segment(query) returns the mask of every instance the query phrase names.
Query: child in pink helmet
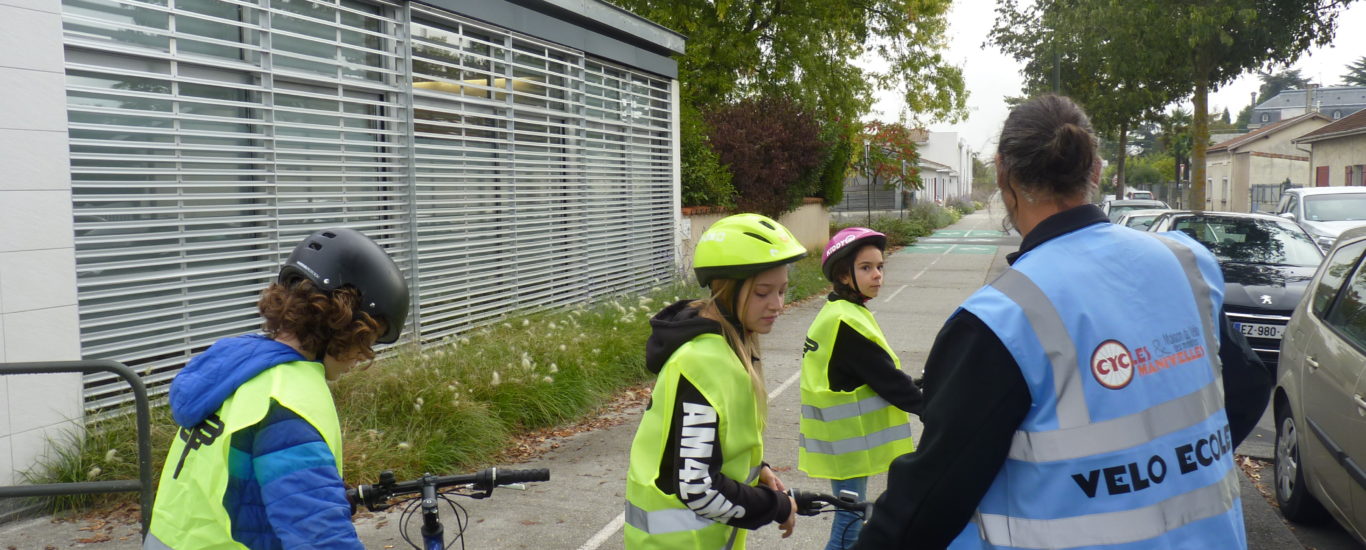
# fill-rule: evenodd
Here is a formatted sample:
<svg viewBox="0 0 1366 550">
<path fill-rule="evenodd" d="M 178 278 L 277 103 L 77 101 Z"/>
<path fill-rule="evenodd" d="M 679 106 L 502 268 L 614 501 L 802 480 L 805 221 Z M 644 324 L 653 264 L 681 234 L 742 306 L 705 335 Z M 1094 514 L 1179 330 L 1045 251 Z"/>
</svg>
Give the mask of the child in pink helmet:
<svg viewBox="0 0 1366 550">
<path fill-rule="evenodd" d="M 908 413 L 919 413 L 923 397 L 919 389 L 903 371 L 875 318 L 864 304 L 879 294 L 883 281 L 885 235 L 867 228 L 855 227 L 842 230 L 829 240 L 822 257 L 822 270 L 835 288 L 809 329 L 804 349 L 801 378 L 802 412 L 799 447 L 799 468 L 813 478 L 830 478 L 834 495 L 846 490 L 856 493 L 859 500 L 866 499 L 867 476 L 886 472 L 893 458 L 914 450 Z M 851 546 L 858 537 L 862 523 L 853 512 L 838 511 L 826 550 L 842 550 Z"/>
</svg>

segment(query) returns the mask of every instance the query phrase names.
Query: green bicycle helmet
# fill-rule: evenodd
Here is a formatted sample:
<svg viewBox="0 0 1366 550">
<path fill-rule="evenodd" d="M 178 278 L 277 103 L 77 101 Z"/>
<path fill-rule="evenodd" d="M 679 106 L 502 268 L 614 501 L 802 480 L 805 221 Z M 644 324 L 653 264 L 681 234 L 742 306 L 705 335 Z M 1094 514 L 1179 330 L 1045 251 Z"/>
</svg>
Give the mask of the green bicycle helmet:
<svg viewBox="0 0 1366 550">
<path fill-rule="evenodd" d="M 746 213 L 729 216 L 714 223 L 702 234 L 696 247 L 694 258 L 694 270 L 700 285 L 706 288 L 713 279 L 732 279 L 743 280 L 769 269 L 798 261 L 806 255 L 807 251 L 797 240 L 789 230 L 774 220 L 759 214 Z"/>
</svg>

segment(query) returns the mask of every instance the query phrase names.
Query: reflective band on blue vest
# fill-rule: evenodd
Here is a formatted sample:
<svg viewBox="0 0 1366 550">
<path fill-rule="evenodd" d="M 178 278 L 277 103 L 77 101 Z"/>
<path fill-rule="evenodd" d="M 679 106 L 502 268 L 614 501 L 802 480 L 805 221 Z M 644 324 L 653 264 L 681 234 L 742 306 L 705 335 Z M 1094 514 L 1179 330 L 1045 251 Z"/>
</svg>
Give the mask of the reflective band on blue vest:
<svg viewBox="0 0 1366 550">
<path fill-rule="evenodd" d="M 1030 519 L 990 514 L 980 514 L 977 519 L 979 527 L 986 541 L 993 545 L 1035 549 L 1088 547 L 1129 543 L 1151 539 L 1190 523 L 1228 513 L 1239 497 L 1238 468 L 1232 468 L 1220 482 L 1171 498 L 1147 507 L 1057 519 Z"/>
<path fill-rule="evenodd" d="M 1074 459 L 1122 450 L 1137 446 L 1162 436 L 1180 431 L 1201 423 L 1224 407 L 1222 394 L 1217 380 L 1190 394 L 1131 415 L 1067 429 L 1043 432 L 1015 431 L 1009 459 L 1032 462 L 1046 462 Z"/>
<path fill-rule="evenodd" d="M 1019 305 L 1043 346 L 1053 370 L 1054 395 L 1058 396 L 1056 411 L 1059 429 L 1063 429 L 1090 424 L 1091 418 L 1083 390 L 1075 346 L 1071 336 L 1052 302 L 1037 285 L 1024 274 L 1013 269 L 1008 269 L 990 285 Z"/>
<path fill-rule="evenodd" d="M 1200 311 L 1200 316 L 1204 330 L 1209 359 L 1215 368 L 1216 372 L 1221 371 L 1221 362 L 1219 358 L 1219 341 L 1217 329 L 1213 321 L 1214 309 L 1208 285 L 1204 282 L 1194 254 L 1188 247 L 1168 237 L 1158 234 L 1153 235 L 1173 252 L 1182 266 L 1193 292 L 1196 303 Z"/>
<path fill-rule="evenodd" d="M 860 416 L 892 406 L 889 402 L 879 396 L 873 396 L 857 402 L 822 408 L 811 405 L 802 405 L 802 412 L 803 418 L 826 422 L 831 422 Z"/>
<path fill-rule="evenodd" d="M 856 437 L 835 441 L 827 441 L 807 438 L 803 435 L 799 436 L 799 445 L 809 453 L 830 454 L 842 454 L 871 449 L 898 440 L 913 437 L 909 424 L 902 424 L 872 433 L 866 436 Z"/>
</svg>

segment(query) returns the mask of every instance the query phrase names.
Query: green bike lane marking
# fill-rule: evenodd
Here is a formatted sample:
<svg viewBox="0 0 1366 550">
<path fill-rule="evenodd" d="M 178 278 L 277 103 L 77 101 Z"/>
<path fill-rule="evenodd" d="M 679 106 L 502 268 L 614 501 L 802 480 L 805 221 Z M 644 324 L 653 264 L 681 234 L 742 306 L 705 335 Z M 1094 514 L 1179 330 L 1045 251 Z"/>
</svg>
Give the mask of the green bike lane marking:
<svg viewBox="0 0 1366 550">
<path fill-rule="evenodd" d="M 956 238 L 979 237 L 1000 237 L 1004 235 L 1001 231 L 991 230 L 937 230 L 930 237 L 937 238 Z"/>
<path fill-rule="evenodd" d="M 995 254 L 998 246 L 982 245 L 939 244 L 916 244 L 904 249 L 908 252 L 915 254 Z"/>
</svg>

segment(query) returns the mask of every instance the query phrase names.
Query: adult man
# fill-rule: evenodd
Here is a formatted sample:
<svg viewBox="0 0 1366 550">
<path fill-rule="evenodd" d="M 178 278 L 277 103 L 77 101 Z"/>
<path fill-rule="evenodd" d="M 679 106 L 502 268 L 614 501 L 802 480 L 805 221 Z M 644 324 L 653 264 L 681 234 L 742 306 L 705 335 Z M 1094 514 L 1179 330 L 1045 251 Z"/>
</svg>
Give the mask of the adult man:
<svg viewBox="0 0 1366 550">
<path fill-rule="evenodd" d="M 898 458 L 891 468 L 887 488 L 855 548 L 1246 548 L 1233 451 L 1263 411 L 1273 378 L 1221 314 L 1223 280 L 1213 256 L 1185 235 L 1151 235 L 1111 225 L 1101 211 L 1085 201 L 1100 174 L 1095 142 L 1086 116 L 1072 101 L 1050 94 L 1016 107 L 1007 120 L 998 144 L 998 180 L 1009 219 L 1024 237 L 1019 251 L 1009 257 L 1013 267 L 968 299 L 941 330 L 926 363 L 925 431 L 918 451 Z"/>
</svg>

